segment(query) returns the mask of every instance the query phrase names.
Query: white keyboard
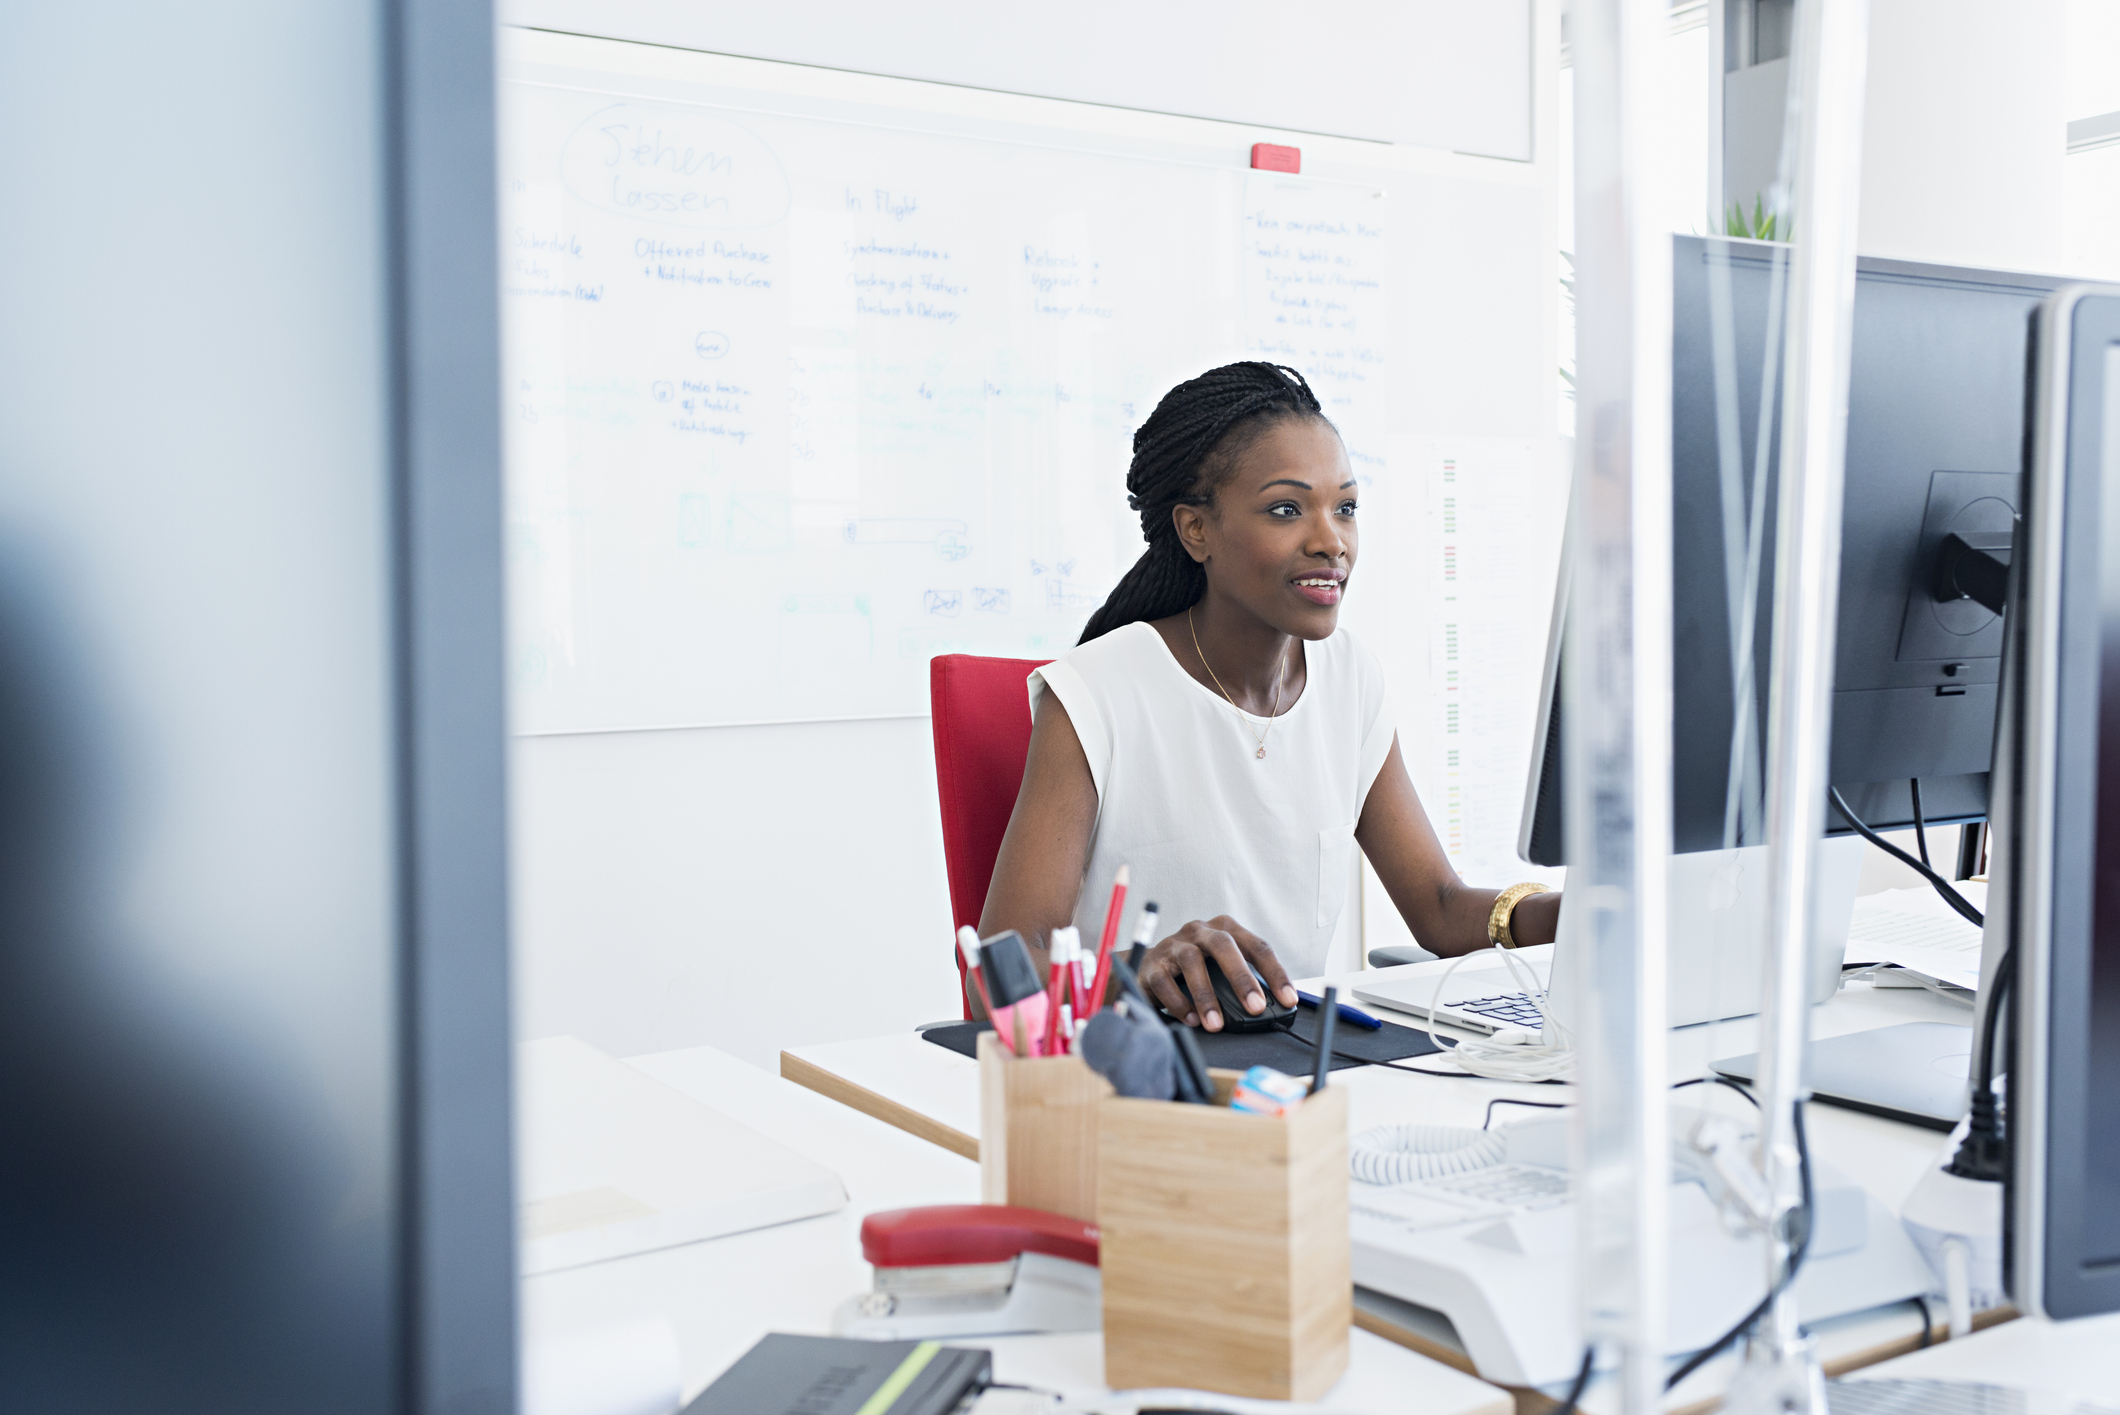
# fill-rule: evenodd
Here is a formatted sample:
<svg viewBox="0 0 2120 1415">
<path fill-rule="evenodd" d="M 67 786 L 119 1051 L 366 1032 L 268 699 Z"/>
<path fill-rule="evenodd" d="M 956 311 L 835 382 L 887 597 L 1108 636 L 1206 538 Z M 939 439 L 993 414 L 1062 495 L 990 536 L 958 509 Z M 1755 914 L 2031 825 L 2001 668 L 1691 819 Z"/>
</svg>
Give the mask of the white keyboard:
<svg viewBox="0 0 2120 1415">
<path fill-rule="evenodd" d="M 1520 1028 L 1532 1031 L 1543 1031 L 1544 1019 L 1538 1007 L 1529 996 L 1519 991 L 1442 1004 L 1443 1010 L 1469 1013 L 1486 1020 L 1498 1028 Z"/>
<path fill-rule="evenodd" d="M 1553 1208 L 1566 1203 L 1570 1193 L 1566 1172 L 1535 1165 L 1502 1164 L 1447 1177 L 1387 1186 L 1356 1183 L 1350 1189 L 1350 1207 L 1357 1214 L 1415 1232 L 1513 1212 Z"/>
<path fill-rule="evenodd" d="M 1502 1164 L 1449 1177 L 1424 1182 L 1430 1187 L 1476 1201 L 1513 1208 L 1545 1208 L 1565 1203 L 1570 1191 L 1567 1173 L 1538 1166 Z"/>
</svg>

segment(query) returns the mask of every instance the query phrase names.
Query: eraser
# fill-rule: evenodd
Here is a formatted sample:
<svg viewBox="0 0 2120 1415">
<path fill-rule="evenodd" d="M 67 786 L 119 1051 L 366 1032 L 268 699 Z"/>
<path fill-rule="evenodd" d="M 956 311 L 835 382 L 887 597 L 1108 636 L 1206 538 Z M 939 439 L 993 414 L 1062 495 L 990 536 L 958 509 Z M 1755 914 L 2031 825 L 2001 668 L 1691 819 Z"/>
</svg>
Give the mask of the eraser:
<svg viewBox="0 0 2120 1415">
<path fill-rule="evenodd" d="M 1008 930 L 984 941 L 981 946 L 981 971 L 985 979 L 990 1005 L 999 1011 L 1044 991 L 1021 935 L 1014 930 Z"/>
<path fill-rule="evenodd" d="M 1255 143 L 1251 150 L 1251 165 L 1252 169 L 1296 174 L 1300 174 L 1300 148 L 1264 143 Z"/>
<path fill-rule="evenodd" d="M 1232 1096 L 1232 1108 L 1249 1113 L 1278 1117 L 1286 1115 L 1298 1106 L 1309 1093 L 1309 1082 L 1261 1065 L 1256 1065 L 1248 1069 L 1238 1081 Z"/>
</svg>

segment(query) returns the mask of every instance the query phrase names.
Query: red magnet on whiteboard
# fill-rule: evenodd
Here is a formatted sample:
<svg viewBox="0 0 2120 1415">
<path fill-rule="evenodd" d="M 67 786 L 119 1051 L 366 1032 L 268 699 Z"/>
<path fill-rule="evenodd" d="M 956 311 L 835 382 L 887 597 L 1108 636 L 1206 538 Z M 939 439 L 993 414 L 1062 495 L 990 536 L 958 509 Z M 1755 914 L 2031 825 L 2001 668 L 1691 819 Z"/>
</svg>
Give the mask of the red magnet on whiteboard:
<svg viewBox="0 0 2120 1415">
<path fill-rule="evenodd" d="M 1252 169 L 1296 174 L 1300 173 L 1300 148 L 1263 143 L 1255 143 L 1251 150 L 1251 164 Z"/>
</svg>

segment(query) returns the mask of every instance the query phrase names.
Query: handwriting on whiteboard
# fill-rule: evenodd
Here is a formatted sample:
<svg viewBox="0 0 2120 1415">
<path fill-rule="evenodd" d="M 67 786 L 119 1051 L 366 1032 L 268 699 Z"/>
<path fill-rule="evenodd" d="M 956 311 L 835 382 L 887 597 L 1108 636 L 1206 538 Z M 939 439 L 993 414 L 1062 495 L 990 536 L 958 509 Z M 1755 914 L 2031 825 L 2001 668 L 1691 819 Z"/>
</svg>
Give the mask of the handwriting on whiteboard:
<svg viewBox="0 0 2120 1415">
<path fill-rule="evenodd" d="M 672 225 L 706 228 L 735 229 L 770 226 L 786 214 L 789 187 L 777 157 L 763 141 L 733 120 L 700 108 L 628 102 L 603 108 L 583 119 L 567 142 L 560 163 L 564 184 L 576 198 L 606 211 Z"/>
<path fill-rule="evenodd" d="M 1308 374 L 1365 478 L 1383 468 L 1383 203 L 1367 188 L 849 121 L 834 113 L 769 113 L 586 90 L 574 74 L 552 85 L 511 80 L 505 91 L 511 609 L 519 726 L 535 730 L 919 712 L 927 705 L 927 659 L 940 652 L 1051 659 L 1066 650 L 1142 544 L 1122 486 L 1135 429 L 1171 384 L 1236 357 L 1269 357 Z"/>
</svg>

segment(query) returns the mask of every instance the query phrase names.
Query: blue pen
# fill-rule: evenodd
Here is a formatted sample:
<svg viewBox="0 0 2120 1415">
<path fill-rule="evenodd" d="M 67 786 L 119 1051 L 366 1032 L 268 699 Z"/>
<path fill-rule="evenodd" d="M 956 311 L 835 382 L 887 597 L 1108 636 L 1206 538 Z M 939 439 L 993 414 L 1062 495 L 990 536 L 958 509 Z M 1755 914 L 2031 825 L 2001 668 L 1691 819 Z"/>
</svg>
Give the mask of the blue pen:
<svg viewBox="0 0 2120 1415">
<path fill-rule="evenodd" d="M 1336 1003 L 1336 1013 L 1340 1019 L 1369 1030 L 1380 1030 L 1384 1024 L 1381 1020 L 1345 1003 Z M 1297 991 L 1301 1002 L 1315 1008 L 1323 1005 L 1320 998 L 1307 992 Z"/>
</svg>

